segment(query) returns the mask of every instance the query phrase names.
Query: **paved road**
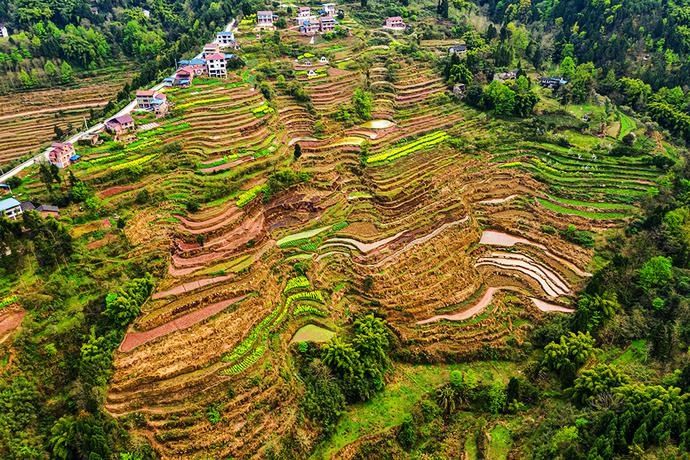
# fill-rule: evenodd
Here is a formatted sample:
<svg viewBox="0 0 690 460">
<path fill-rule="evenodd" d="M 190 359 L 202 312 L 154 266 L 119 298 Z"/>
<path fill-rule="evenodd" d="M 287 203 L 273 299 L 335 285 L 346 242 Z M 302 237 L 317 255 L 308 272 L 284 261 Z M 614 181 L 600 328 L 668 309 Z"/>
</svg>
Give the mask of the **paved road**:
<svg viewBox="0 0 690 460">
<path fill-rule="evenodd" d="M 0 176 L 0 183 L 3 183 L 12 177 L 18 174 L 25 169 L 35 164 L 43 159 L 47 159 L 48 153 L 50 149 L 48 148 L 39 154 L 15 167 L 9 171 L 1 175 Z M 86 135 L 91 134 L 102 129 L 104 125 L 103 121 L 98 123 L 87 130 L 78 133 L 63 142 L 73 143 L 74 144 L 81 138 Z M 136 106 L 136 100 L 133 100 L 126 106 L 110 118 L 111 118 L 131 113 Z M 234 18 L 224 29 L 226 31 L 234 31 L 237 27 L 237 23 Z M 151 90 L 160 90 L 166 85 L 162 82 L 161 82 L 151 88 Z M 200 58 L 203 54 L 201 53 L 196 57 Z"/>
</svg>

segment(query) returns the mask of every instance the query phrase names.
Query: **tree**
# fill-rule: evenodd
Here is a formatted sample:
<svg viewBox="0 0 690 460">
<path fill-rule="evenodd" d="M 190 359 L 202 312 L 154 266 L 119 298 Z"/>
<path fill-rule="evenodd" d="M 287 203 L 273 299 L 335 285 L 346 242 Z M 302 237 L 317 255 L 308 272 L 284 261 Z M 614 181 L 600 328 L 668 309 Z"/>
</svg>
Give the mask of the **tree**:
<svg viewBox="0 0 690 460">
<path fill-rule="evenodd" d="M 398 430 L 397 439 L 401 446 L 406 450 L 411 450 L 414 446 L 417 439 L 417 435 L 414 423 L 412 416 L 408 414 L 404 418 L 403 422 Z"/>
<path fill-rule="evenodd" d="M 358 119 L 363 121 L 370 120 L 372 116 L 373 104 L 373 98 L 372 94 L 357 87 L 354 92 L 352 98 L 352 103 L 353 109 Z"/>
<path fill-rule="evenodd" d="M 294 147 L 294 151 L 293 156 L 295 160 L 297 160 L 301 157 L 302 153 L 302 151 L 301 147 L 299 143 L 296 143 Z"/>
<path fill-rule="evenodd" d="M 445 385 L 437 390 L 436 395 L 436 399 L 439 406 L 440 406 L 444 413 L 448 415 L 454 412 L 456 407 L 455 393 L 453 389 L 450 385 Z"/>
<path fill-rule="evenodd" d="M 583 370 L 579 376 L 575 379 L 572 391 L 572 397 L 578 404 L 583 405 L 594 400 L 599 395 L 610 393 L 614 388 L 619 387 L 629 382 L 628 377 L 622 373 L 619 369 L 614 366 L 605 364 L 600 364 L 593 368 Z"/>
<path fill-rule="evenodd" d="M 484 90 L 483 98 L 488 107 L 494 110 L 497 115 L 511 115 L 515 107 L 515 92 L 499 81 L 495 80 Z"/>
<path fill-rule="evenodd" d="M 601 295 L 597 294 L 592 295 L 588 294 L 584 294 L 578 301 L 578 306 L 573 321 L 575 329 L 583 331 L 592 331 L 609 319 L 612 318 L 615 313 L 621 309 L 616 294 L 610 290 Z"/>
<path fill-rule="evenodd" d="M 575 73 L 575 62 L 573 58 L 569 56 L 565 56 L 560 65 L 560 72 L 563 78 L 567 80 L 571 80 Z"/>
<path fill-rule="evenodd" d="M 561 336 L 560 342 L 552 342 L 547 345 L 544 350 L 544 357 L 542 363 L 548 369 L 558 372 L 565 384 L 570 384 L 574 378 L 576 372 L 589 358 L 593 352 L 595 342 L 589 333 L 578 332 L 577 334 L 571 332 L 566 336 Z"/>
<path fill-rule="evenodd" d="M 71 66 L 68 62 L 64 61 L 63 61 L 60 66 L 60 75 L 61 81 L 63 84 L 72 82 L 74 77 L 73 76 L 73 70 Z"/>
<path fill-rule="evenodd" d="M 337 422 L 345 407 L 345 398 L 339 386 L 333 377 L 328 367 L 319 359 L 315 359 L 310 363 L 305 380 L 305 394 L 301 406 L 307 416 L 311 419 L 320 423 L 326 435 L 335 428 Z"/>
<path fill-rule="evenodd" d="M 449 13 L 449 4 L 448 0 L 439 0 L 438 2 L 437 9 L 437 13 L 441 18 L 448 19 Z"/>
<path fill-rule="evenodd" d="M 649 259 L 638 271 L 639 283 L 640 287 L 647 293 L 653 290 L 657 290 L 666 288 L 673 278 L 672 263 L 670 258 L 663 256 L 657 256 Z"/>
</svg>

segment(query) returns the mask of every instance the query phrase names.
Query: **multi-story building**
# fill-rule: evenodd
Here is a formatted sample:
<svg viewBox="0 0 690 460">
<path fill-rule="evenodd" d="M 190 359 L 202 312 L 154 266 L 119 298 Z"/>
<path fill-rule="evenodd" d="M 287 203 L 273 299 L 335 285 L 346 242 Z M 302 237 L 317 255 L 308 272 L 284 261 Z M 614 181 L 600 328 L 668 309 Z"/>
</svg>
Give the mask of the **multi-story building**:
<svg viewBox="0 0 690 460">
<path fill-rule="evenodd" d="M 23 213 L 22 207 L 20 202 L 14 198 L 9 198 L 0 200 L 0 215 L 9 219 L 14 220 L 18 219 Z"/>
<path fill-rule="evenodd" d="M 139 90 L 136 94 L 137 107 L 140 109 L 154 112 L 158 116 L 162 116 L 166 114 L 168 110 L 168 106 L 167 97 L 163 94 L 153 90 Z"/>
<path fill-rule="evenodd" d="M 218 53 L 215 53 L 207 56 L 206 57 L 208 73 L 209 77 L 220 78 L 227 78 L 227 68 L 226 55 Z"/>
<path fill-rule="evenodd" d="M 405 30 L 407 26 L 399 15 L 394 17 L 390 17 L 386 19 L 385 24 L 383 28 L 388 30 L 399 31 Z"/>
<path fill-rule="evenodd" d="M 50 163 L 60 168 L 65 168 L 69 166 L 72 162 L 72 158 L 75 154 L 75 149 L 71 143 L 53 143 L 48 153 L 48 159 Z"/>
<path fill-rule="evenodd" d="M 272 11 L 257 11 L 257 27 L 264 29 L 274 28 L 274 15 Z"/>
</svg>

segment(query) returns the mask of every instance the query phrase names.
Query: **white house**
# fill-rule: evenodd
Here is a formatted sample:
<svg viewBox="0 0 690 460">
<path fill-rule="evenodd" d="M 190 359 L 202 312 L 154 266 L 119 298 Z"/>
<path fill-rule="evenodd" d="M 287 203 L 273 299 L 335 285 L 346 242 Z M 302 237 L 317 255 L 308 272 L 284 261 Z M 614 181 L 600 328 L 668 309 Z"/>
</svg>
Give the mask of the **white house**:
<svg viewBox="0 0 690 460">
<path fill-rule="evenodd" d="M 264 29 L 274 28 L 274 15 L 272 11 L 257 11 L 257 27 Z"/>
<path fill-rule="evenodd" d="M 402 31 L 406 29 L 406 25 L 403 20 L 401 16 L 391 17 L 387 18 L 383 27 L 385 29 L 395 31 Z"/>
<path fill-rule="evenodd" d="M 231 31 L 221 31 L 223 32 L 218 32 L 216 37 L 216 41 L 222 48 L 229 47 L 234 47 L 236 43 L 235 40 L 234 33 Z"/>
<path fill-rule="evenodd" d="M 48 153 L 48 159 L 50 163 L 60 168 L 66 168 L 72 163 L 72 159 L 75 154 L 75 149 L 71 143 L 53 143 Z"/>
<path fill-rule="evenodd" d="M 0 215 L 12 220 L 16 220 L 23 212 L 20 202 L 14 198 L 8 198 L 0 201 Z"/>
<path fill-rule="evenodd" d="M 208 69 L 208 73 L 209 77 L 220 78 L 227 78 L 227 66 L 225 54 L 215 53 L 206 56 L 206 60 Z"/>
<path fill-rule="evenodd" d="M 6 26 L 4 24 L 0 23 L 0 38 L 4 38 L 9 36 L 8 30 Z"/>
<path fill-rule="evenodd" d="M 307 24 L 315 19 L 315 15 L 312 15 L 310 7 L 299 7 L 298 11 L 298 15 L 296 19 L 297 24 L 300 26 Z"/>
<path fill-rule="evenodd" d="M 325 3 L 321 6 L 323 11 L 326 16 L 335 16 L 336 14 L 336 4 L 334 3 Z"/>
</svg>

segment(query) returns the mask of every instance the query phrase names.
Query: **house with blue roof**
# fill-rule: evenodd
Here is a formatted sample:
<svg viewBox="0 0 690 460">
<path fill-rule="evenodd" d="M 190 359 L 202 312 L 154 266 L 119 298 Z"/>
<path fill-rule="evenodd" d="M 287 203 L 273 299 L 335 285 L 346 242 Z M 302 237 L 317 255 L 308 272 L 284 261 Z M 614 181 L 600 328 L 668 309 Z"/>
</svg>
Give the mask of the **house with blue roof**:
<svg viewBox="0 0 690 460">
<path fill-rule="evenodd" d="M 0 201 L 0 214 L 5 217 L 9 219 L 15 220 L 19 218 L 19 216 L 23 214 L 23 211 L 20 202 L 14 198 L 8 198 Z"/>
</svg>

